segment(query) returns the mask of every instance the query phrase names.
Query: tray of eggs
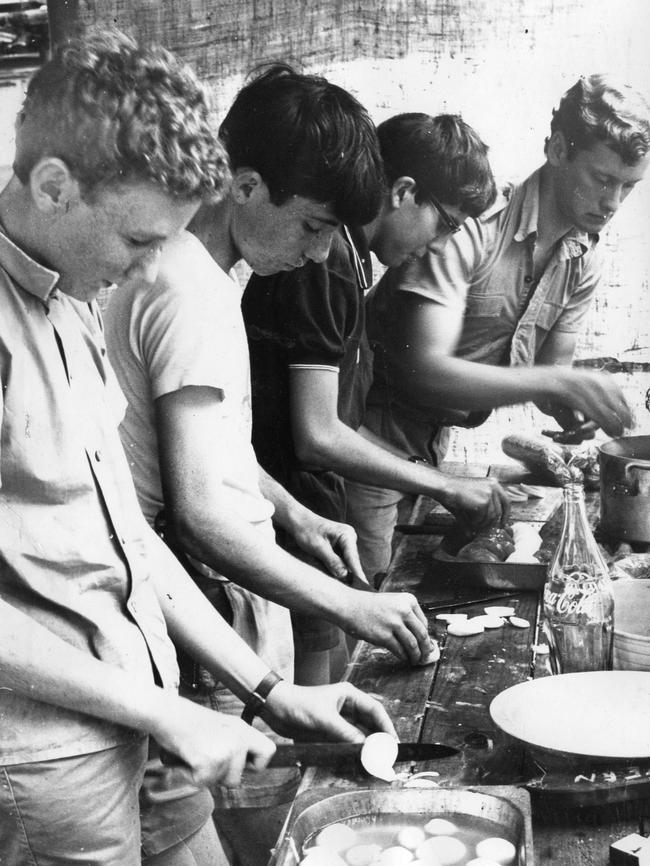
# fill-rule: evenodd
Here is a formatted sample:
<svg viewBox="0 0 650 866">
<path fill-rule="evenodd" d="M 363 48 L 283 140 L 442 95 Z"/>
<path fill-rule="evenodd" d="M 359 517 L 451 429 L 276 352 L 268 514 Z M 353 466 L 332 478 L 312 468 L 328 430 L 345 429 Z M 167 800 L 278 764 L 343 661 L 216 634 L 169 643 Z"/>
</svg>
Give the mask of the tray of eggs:
<svg viewBox="0 0 650 866">
<path fill-rule="evenodd" d="M 488 788 L 400 788 L 345 791 L 311 791 L 297 798 L 281 843 L 272 862 L 274 866 L 417 866 L 534 866 L 529 794 L 521 789 L 507 786 L 492 786 Z"/>
<path fill-rule="evenodd" d="M 436 565 L 433 574 L 437 578 L 444 574 L 467 583 L 497 589 L 540 589 L 545 582 L 547 565 L 538 558 L 538 552 L 542 544 L 542 538 L 533 524 L 520 521 L 510 525 L 488 527 L 469 539 L 458 530 L 453 530 L 446 534 L 432 555 Z"/>
</svg>

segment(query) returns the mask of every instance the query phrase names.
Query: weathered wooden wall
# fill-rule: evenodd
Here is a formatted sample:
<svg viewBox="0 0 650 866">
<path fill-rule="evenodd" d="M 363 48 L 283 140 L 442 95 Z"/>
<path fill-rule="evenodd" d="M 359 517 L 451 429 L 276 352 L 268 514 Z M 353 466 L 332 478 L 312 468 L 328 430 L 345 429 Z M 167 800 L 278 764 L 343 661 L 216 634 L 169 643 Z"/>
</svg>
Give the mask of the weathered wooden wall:
<svg viewBox="0 0 650 866">
<path fill-rule="evenodd" d="M 121 0 L 49 0 L 54 29 L 60 21 L 68 32 L 73 22 L 82 26 L 115 24 L 145 42 L 160 42 L 186 58 L 210 85 L 219 113 L 226 109 L 248 70 L 263 60 L 288 59 L 301 63 L 306 70 L 321 72 L 355 93 L 378 121 L 401 110 L 456 111 L 479 130 L 490 146 L 496 175 L 502 178 L 522 178 L 541 162 L 551 112 L 564 90 L 585 72 L 613 70 L 650 95 L 650 18 L 647 0 L 331 0 Z M 578 352 L 579 358 L 607 355 L 650 362 L 649 224 L 650 179 L 631 196 L 605 236 L 609 269 Z M 540 425 L 528 409 L 502 410 L 496 419 L 474 434 L 462 433 L 453 445 L 453 456 L 489 456 L 495 452 L 503 428 Z M 650 417 L 641 399 L 650 383 L 637 376 L 625 378 L 625 386 L 637 406 L 638 428 L 650 432 Z"/>
</svg>

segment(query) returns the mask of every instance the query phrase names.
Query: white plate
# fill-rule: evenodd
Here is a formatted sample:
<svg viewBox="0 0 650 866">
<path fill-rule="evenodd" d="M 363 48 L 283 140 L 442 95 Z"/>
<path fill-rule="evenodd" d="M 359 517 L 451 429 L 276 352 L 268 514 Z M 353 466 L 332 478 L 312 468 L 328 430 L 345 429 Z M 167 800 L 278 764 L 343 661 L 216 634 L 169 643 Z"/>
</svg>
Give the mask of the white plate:
<svg viewBox="0 0 650 866">
<path fill-rule="evenodd" d="M 537 748 L 590 757 L 621 759 L 650 757 L 650 672 L 632 671 L 606 671 L 568 674 L 544 677 L 519 684 L 500 693 L 489 706 L 492 719 L 506 733 Z"/>
</svg>

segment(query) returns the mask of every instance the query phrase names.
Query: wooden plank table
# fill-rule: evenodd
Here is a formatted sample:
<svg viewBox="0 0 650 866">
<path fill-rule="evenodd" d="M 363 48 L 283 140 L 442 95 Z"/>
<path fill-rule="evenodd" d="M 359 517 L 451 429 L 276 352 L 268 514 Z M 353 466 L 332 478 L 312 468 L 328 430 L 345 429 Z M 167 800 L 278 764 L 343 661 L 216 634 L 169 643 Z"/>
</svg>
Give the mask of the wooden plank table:
<svg viewBox="0 0 650 866">
<path fill-rule="evenodd" d="M 650 832 L 650 805 L 647 799 L 650 768 L 614 767 L 619 782 L 628 777 L 626 800 L 621 800 L 620 784 L 611 785 L 612 775 L 582 773 L 579 765 L 544 775 L 519 746 L 508 740 L 492 723 L 488 709 L 492 698 L 507 687 L 548 672 L 545 656 L 535 656 L 531 648 L 539 642 L 540 593 L 536 591 L 497 591 L 439 578 L 433 553 L 440 536 L 405 533 L 399 542 L 390 568 L 381 590 L 414 592 L 428 617 L 431 634 L 439 640 L 443 651 L 439 664 L 415 669 L 397 661 L 387 652 L 362 642 L 356 647 L 346 677 L 362 689 L 380 698 L 394 721 L 400 740 L 440 741 L 459 748 L 458 755 L 434 763 L 396 766 L 396 772 L 431 772 L 431 780 L 440 786 L 491 785 L 526 785 L 532 797 L 535 858 L 536 866 L 603 866 L 609 862 L 609 845 L 627 834 L 643 830 L 645 817 Z M 464 639 L 447 635 L 445 624 L 435 619 L 437 613 L 456 610 L 475 615 L 492 603 L 515 606 L 517 615 L 530 621 L 527 630 L 506 626 Z M 324 792 L 361 787 L 380 787 L 386 784 L 351 769 L 345 774 L 312 769 L 305 772 L 299 794 L 319 788 Z M 522 478 L 521 472 L 497 467 L 453 466 L 446 469 L 476 476 L 491 474 L 513 483 Z M 419 526 L 435 504 L 421 497 L 416 503 L 409 522 Z"/>
</svg>

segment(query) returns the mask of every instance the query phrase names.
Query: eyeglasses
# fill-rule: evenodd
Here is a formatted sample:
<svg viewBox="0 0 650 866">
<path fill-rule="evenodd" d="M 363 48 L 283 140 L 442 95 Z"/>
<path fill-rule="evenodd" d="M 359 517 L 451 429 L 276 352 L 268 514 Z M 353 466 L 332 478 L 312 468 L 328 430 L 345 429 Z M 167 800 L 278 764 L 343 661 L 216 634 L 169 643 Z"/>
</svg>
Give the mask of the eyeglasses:
<svg viewBox="0 0 650 866">
<path fill-rule="evenodd" d="M 438 199 L 434 195 L 429 196 L 430 201 L 438 212 L 449 234 L 456 234 L 461 228 L 461 224 L 451 215 L 447 212 Z"/>
</svg>

